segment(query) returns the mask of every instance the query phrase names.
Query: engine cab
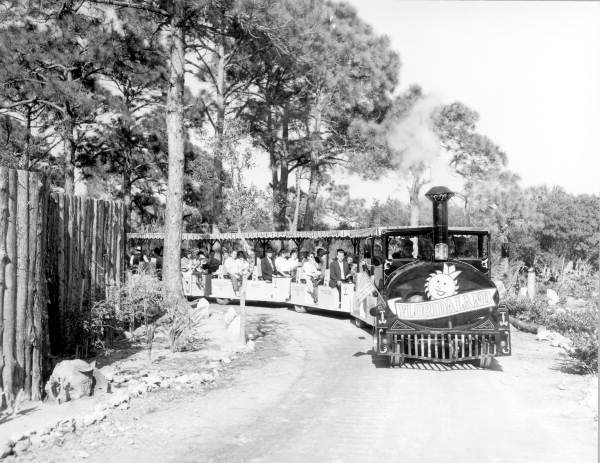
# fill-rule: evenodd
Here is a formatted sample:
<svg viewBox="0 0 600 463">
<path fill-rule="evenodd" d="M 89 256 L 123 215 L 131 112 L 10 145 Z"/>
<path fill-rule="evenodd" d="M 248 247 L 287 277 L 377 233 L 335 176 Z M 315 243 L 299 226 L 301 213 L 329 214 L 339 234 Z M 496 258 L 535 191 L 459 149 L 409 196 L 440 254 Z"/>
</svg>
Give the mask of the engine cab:
<svg viewBox="0 0 600 463">
<path fill-rule="evenodd" d="M 426 195 L 433 203 L 433 226 L 385 230 L 381 236 L 381 250 L 384 261 L 382 277 L 378 284 L 383 299 L 372 312 L 376 319 L 375 342 L 378 354 L 388 356 L 392 366 L 399 366 L 408 358 L 447 363 L 463 361 L 478 361 L 482 367 L 489 367 L 494 356 L 510 355 L 510 335 L 508 313 L 505 307 L 499 305 L 499 293 L 490 278 L 490 235 L 487 230 L 468 228 L 448 228 L 447 202 L 455 194 L 445 187 L 433 187 Z"/>
</svg>

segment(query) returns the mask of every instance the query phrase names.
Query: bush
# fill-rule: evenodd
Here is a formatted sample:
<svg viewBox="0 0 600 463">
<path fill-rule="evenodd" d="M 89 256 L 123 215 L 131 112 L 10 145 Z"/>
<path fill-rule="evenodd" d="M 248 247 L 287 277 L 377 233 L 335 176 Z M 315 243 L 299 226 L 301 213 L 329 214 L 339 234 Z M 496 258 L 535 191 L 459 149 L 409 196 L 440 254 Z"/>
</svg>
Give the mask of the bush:
<svg viewBox="0 0 600 463">
<path fill-rule="evenodd" d="M 583 371 L 598 372 L 598 334 L 597 330 L 599 313 L 597 304 L 591 307 L 578 310 L 559 312 L 548 310 L 548 305 L 543 299 L 537 298 L 531 301 L 526 297 L 508 296 L 505 301 L 511 316 L 523 321 L 529 322 L 544 326 L 548 329 L 557 332 L 573 341 L 573 349 L 569 351 L 569 355 Z"/>
<path fill-rule="evenodd" d="M 93 345 L 106 349 L 112 345 L 114 336 L 129 330 L 132 334 L 137 327 L 145 325 L 147 329 L 147 341 L 150 351 L 153 338 L 154 326 L 155 321 L 165 313 L 161 285 L 153 272 L 142 272 L 130 275 L 126 283 L 111 288 L 106 299 L 96 302 L 92 308 L 90 321 L 87 327 L 88 335 L 91 339 Z"/>
</svg>

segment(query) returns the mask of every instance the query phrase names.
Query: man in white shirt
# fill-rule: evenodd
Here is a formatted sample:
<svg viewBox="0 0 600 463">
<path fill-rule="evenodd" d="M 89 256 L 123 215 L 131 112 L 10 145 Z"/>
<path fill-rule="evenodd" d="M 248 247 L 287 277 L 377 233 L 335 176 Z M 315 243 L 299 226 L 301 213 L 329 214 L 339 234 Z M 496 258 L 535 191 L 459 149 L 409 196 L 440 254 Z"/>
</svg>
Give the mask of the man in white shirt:
<svg viewBox="0 0 600 463">
<path fill-rule="evenodd" d="M 290 271 L 288 261 L 289 254 L 285 249 L 281 249 L 278 254 L 278 256 L 275 260 L 275 266 L 278 276 L 290 277 Z"/>
</svg>

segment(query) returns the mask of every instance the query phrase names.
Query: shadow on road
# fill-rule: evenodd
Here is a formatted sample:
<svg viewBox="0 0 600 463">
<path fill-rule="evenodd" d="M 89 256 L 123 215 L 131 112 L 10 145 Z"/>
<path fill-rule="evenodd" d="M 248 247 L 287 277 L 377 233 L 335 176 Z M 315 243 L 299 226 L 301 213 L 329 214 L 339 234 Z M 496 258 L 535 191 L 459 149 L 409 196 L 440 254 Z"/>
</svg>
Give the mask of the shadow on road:
<svg viewBox="0 0 600 463">
<path fill-rule="evenodd" d="M 397 368 L 417 370 L 442 371 L 471 370 L 487 370 L 471 362 L 463 362 L 450 364 L 435 362 L 429 362 L 413 359 L 407 359 L 403 365 Z M 371 360 L 375 368 L 390 368 L 389 361 L 387 356 L 379 355 L 372 349 L 365 352 L 357 352 L 353 354 L 353 357 L 371 356 Z M 494 358 L 490 367 L 488 370 L 495 371 L 503 371 L 502 367 L 497 360 Z"/>
</svg>

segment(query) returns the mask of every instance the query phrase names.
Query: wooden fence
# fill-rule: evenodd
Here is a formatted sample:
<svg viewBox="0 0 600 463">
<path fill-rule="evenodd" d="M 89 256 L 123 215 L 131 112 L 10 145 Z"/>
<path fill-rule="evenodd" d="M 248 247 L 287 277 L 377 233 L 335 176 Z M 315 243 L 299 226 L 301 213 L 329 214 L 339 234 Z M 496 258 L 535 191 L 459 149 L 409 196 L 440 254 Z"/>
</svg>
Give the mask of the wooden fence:
<svg viewBox="0 0 600 463">
<path fill-rule="evenodd" d="M 16 170 L 0 167 L 0 375 L 3 397 L 8 403 L 21 388 L 27 397 L 36 400 L 41 397 L 44 377 L 48 374 L 50 353 L 56 355 L 73 354 L 78 345 L 85 345 L 84 324 L 89 318 L 90 309 L 94 301 L 104 297 L 106 289 L 121 279 L 123 263 L 123 208 L 121 203 L 102 201 L 74 196 L 50 194 L 48 184 L 39 173 Z"/>
</svg>

